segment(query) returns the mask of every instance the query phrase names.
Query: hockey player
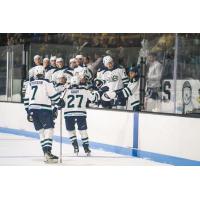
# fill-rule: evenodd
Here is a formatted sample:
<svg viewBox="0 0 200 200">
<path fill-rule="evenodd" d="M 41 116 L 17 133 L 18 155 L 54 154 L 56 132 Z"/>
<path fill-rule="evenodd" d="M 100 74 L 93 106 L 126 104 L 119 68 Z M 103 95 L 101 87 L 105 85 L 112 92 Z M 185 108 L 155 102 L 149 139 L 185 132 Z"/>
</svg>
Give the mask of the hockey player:
<svg viewBox="0 0 200 200">
<path fill-rule="evenodd" d="M 62 93 L 68 86 L 69 85 L 65 83 L 67 83 L 67 79 L 65 73 L 63 71 L 59 71 L 59 72 L 56 77 L 57 78 L 55 83 L 54 86 L 57 92 L 58 92 Z"/>
<path fill-rule="evenodd" d="M 52 80 L 55 84 L 57 77 L 57 76 L 60 72 L 61 71 L 65 72 L 64 71 L 69 67 L 65 66 L 64 65 L 64 60 L 61 58 L 57 58 L 56 61 L 56 65 L 57 67 L 54 71 L 52 75 Z"/>
<path fill-rule="evenodd" d="M 55 69 L 56 67 L 56 56 L 51 56 L 50 61 L 50 63 L 51 67 Z"/>
<path fill-rule="evenodd" d="M 83 66 L 83 57 L 82 55 L 78 55 L 76 56 L 76 60 L 77 64 L 76 62 L 77 67 L 74 68 L 74 75 L 81 77 L 82 81 L 84 76 L 85 80 L 86 84 L 87 84 L 91 83 L 93 76 L 91 71 L 88 67 L 87 69 L 87 66 Z"/>
<path fill-rule="evenodd" d="M 128 82 L 128 78 L 125 69 L 120 67 L 115 64 L 111 56 L 106 56 L 103 58 L 103 62 L 106 68 L 102 73 L 101 78 L 104 82 L 104 86 L 103 84 L 102 87 L 107 87 L 109 91 L 115 91 L 120 90 L 127 86 Z M 118 98 L 114 101 L 110 103 L 112 104 L 110 106 L 114 108 L 115 107 L 118 109 L 125 109 L 126 103 L 125 99 L 122 99 Z"/>
<path fill-rule="evenodd" d="M 104 94 L 102 97 L 104 100 L 109 102 L 112 99 L 118 98 L 127 100 L 127 109 L 136 112 L 140 111 L 140 84 L 139 80 L 140 74 L 139 76 L 139 71 L 138 67 L 129 67 L 128 72 L 129 77 L 129 81 L 128 86 L 120 90 L 114 91 L 109 91 L 105 93 Z"/>
<path fill-rule="evenodd" d="M 71 58 L 69 61 L 69 67 L 63 71 L 67 80 L 67 84 L 70 84 L 70 81 L 74 74 L 74 69 L 78 67 L 76 58 Z"/>
<path fill-rule="evenodd" d="M 88 157 L 90 155 L 91 151 L 89 148 L 89 141 L 87 132 L 87 128 L 86 115 L 87 117 L 86 110 L 86 104 L 88 99 L 91 101 L 95 101 L 97 97 L 83 87 L 80 86 L 80 81 L 78 76 L 75 76 L 71 78 L 71 84 L 69 88 L 67 90 L 64 97 L 63 96 L 64 104 L 62 107 L 64 107 L 64 113 L 66 128 L 72 144 L 74 148 L 74 153 L 78 155 L 79 149 L 76 133 L 75 126 L 76 122 L 77 123 L 78 129 L 81 136 L 82 143 L 84 150 Z"/>
<path fill-rule="evenodd" d="M 47 80 L 51 81 L 51 75 L 50 70 L 52 69 L 50 65 L 49 59 L 48 58 L 44 58 L 43 61 L 43 65 L 45 72 L 45 79 L 49 79 Z"/>
<path fill-rule="evenodd" d="M 53 101 L 58 104 L 60 95 L 58 93 L 55 89 L 53 85 L 53 83 L 51 83 L 46 79 L 44 79 L 45 74 L 44 67 L 42 66 L 36 66 L 34 70 L 34 80 L 29 83 L 27 88 L 26 93 L 24 100 L 25 108 L 27 112 L 27 117 L 28 121 L 33 122 L 35 129 L 35 130 L 39 132 L 42 149 L 44 153 L 45 158 L 45 162 L 49 163 L 56 162 L 58 161 L 58 157 L 54 155 L 51 153 L 52 147 L 52 143 L 54 128 L 54 124 L 53 120 L 56 118 L 57 114 L 56 112 L 57 110 L 56 108 L 52 109 L 52 101 Z"/>
<path fill-rule="evenodd" d="M 84 58 L 83 55 L 76 55 L 76 57 L 75 57 L 77 61 L 78 66 L 84 67 L 82 66 L 84 66 L 83 61 Z"/>
<path fill-rule="evenodd" d="M 55 68 L 57 67 L 50 65 L 50 62 L 48 58 L 44 58 L 43 60 L 43 64 L 45 71 L 45 79 L 49 79 L 47 80 L 52 81 L 52 76 L 53 72 L 57 69 Z M 51 65 L 52 63 L 52 59 L 54 58 L 51 58 Z"/>
<path fill-rule="evenodd" d="M 34 61 L 34 65 L 29 71 L 29 80 L 34 80 L 34 71 L 35 67 L 41 65 L 42 61 L 41 60 L 41 56 L 37 55 L 35 55 L 33 59 Z"/>
</svg>

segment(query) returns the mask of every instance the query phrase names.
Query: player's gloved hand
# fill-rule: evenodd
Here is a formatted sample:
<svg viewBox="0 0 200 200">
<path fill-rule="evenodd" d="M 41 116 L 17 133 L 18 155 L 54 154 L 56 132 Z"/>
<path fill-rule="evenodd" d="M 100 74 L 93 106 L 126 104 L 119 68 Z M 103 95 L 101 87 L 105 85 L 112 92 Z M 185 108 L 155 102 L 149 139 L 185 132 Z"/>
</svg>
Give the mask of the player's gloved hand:
<svg viewBox="0 0 200 200">
<path fill-rule="evenodd" d="M 116 97 L 116 92 L 114 91 L 107 91 L 106 94 L 110 99 L 115 99 Z"/>
<path fill-rule="evenodd" d="M 58 109 L 55 107 L 54 106 L 53 113 L 53 120 L 55 120 L 57 118 L 58 114 Z"/>
<path fill-rule="evenodd" d="M 93 103 L 98 103 L 101 99 L 100 95 L 98 91 L 92 91 L 92 93 L 91 93 L 93 96 L 94 97 L 94 101 L 91 102 Z"/>
<path fill-rule="evenodd" d="M 60 109 L 65 107 L 65 103 L 63 99 L 60 99 L 60 100 L 57 105 L 58 105 L 59 111 Z"/>
<path fill-rule="evenodd" d="M 27 119 L 29 122 L 33 122 L 33 119 L 32 114 L 34 113 L 28 112 L 27 113 Z"/>
<path fill-rule="evenodd" d="M 98 88 L 100 88 L 103 84 L 103 80 L 96 78 L 94 81 L 94 85 Z"/>
<path fill-rule="evenodd" d="M 102 98 L 101 96 L 102 101 L 108 102 L 112 100 L 111 99 L 108 95 L 106 91 L 104 94 L 103 92 Z"/>
<path fill-rule="evenodd" d="M 109 89 L 109 87 L 105 86 L 101 88 L 100 88 L 98 92 L 99 92 L 100 96 L 104 95 L 102 94 L 108 91 Z"/>
</svg>

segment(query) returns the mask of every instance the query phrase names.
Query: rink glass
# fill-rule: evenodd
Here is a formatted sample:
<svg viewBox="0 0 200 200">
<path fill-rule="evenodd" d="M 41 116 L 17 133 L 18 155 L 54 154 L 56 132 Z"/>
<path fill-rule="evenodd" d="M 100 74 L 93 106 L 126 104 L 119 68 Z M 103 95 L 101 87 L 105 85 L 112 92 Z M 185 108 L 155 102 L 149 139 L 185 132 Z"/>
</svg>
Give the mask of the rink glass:
<svg viewBox="0 0 200 200">
<path fill-rule="evenodd" d="M 160 82 L 160 86 L 155 89 L 157 94 L 156 98 L 150 98 L 148 93 L 145 95 L 143 111 L 165 113 L 184 114 L 193 112 L 197 112 L 200 108 L 200 48 L 200 38 L 199 34 L 63 34 L 43 35 L 32 37 L 29 42 L 25 44 L 5 45 L 0 47 L 0 101 L 18 102 L 22 102 L 22 93 L 21 88 L 29 68 L 33 67 L 33 56 L 37 54 L 43 57 L 51 57 L 51 55 L 55 55 L 64 59 L 67 66 L 70 58 L 78 54 L 82 54 L 90 57 L 94 61 L 97 56 L 103 56 L 109 54 L 115 58 L 115 62 L 121 65 L 126 69 L 130 66 L 140 64 L 139 56 L 143 56 L 148 62 L 148 53 L 152 52 L 156 55 L 156 59 L 162 66 L 162 73 L 160 79 L 155 81 Z M 147 61 L 145 72 L 147 82 L 147 76 L 150 66 Z M 131 110 L 127 106 L 124 110 Z"/>
</svg>

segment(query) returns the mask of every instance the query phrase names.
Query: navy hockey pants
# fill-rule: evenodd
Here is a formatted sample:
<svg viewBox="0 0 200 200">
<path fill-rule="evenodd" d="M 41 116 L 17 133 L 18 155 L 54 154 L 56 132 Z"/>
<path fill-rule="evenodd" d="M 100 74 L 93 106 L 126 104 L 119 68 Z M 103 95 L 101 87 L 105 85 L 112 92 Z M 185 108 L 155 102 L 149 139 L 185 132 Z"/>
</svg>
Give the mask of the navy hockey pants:
<svg viewBox="0 0 200 200">
<path fill-rule="evenodd" d="M 75 130 L 75 125 L 77 122 L 78 130 L 87 130 L 87 127 L 86 116 L 65 116 L 65 122 L 66 128 L 68 131 L 72 131 Z"/>
<path fill-rule="evenodd" d="M 29 111 L 29 112 L 33 119 L 34 126 L 37 131 L 41 129 L 45 129 L 54 128 L 53 114 L 51 110 L 37 109 L 33 109 Z"/>
</svg>

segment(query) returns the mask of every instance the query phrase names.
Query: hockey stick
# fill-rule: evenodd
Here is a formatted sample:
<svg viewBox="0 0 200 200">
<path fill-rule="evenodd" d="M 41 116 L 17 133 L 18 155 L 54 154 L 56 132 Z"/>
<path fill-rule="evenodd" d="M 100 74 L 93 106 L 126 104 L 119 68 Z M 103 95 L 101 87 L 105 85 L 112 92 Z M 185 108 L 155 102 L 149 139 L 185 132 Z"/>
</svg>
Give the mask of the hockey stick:
<svg viewBox="0 0 200 200">
<path fill-rule="evenodd" d="M 62 163 L 62 108 L 60 111 L 60 163 Z"/>
<path fill-rule="evenodd" d="M 62 107 L 60 110 L 60 163 L 62 163 L 62 134 L 63 136 L 62 131 Z M 64 91 L 62 96 L 61 98 L 62 100 L 65 96 L 67 89 L 64 90 L 66 91 Z"/>
</svg>

